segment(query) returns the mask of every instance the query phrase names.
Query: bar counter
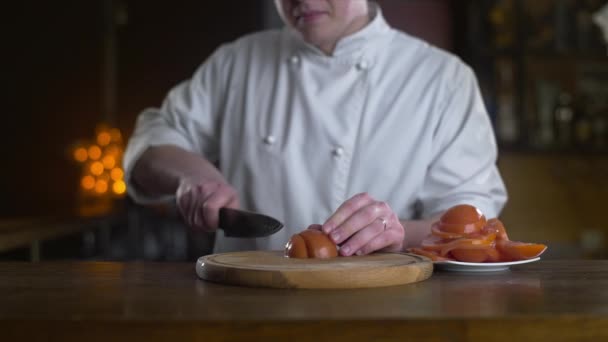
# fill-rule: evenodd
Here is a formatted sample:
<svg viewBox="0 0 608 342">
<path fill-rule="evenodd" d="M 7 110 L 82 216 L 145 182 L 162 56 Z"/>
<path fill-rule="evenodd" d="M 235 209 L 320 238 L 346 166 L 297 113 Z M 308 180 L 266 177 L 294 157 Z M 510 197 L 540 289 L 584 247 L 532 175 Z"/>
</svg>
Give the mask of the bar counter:
<svg viewBox="0 0 608 342">
<path fill-rule="evenodd" d="M 414 284 L 381 288 L 349 290 L 288 290 L 237 287 L 205 282 L 197 278 L 194 263 L 135 263 L 86 262 L 0 263 L 0 341 L 162 341 L 233 341 L 237 340 L 256 341 L 274 340 L 291 341 L 522 341 L 608 341 L 608 260 L 542 261 L 512 267 L 510 271 L 482 274 L 436 271 L 430 279 Z"/>
</svg>

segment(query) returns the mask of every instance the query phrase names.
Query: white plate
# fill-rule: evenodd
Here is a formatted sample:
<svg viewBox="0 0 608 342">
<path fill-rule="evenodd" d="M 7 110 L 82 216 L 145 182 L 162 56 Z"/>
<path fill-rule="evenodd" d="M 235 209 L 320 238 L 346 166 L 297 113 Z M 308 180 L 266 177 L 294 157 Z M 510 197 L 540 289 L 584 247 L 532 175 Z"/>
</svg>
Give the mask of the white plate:
<svg viewBox="0 0 608 342">
<path fill-rule="evenodd" d="M 531 259 L 509 262 L 487 263 L 475 263 L 455 261 L 437 261 L 433 263 L 435 267 L 440 270 L 452 271 L 461 272 L 491 272 L 504 271 L 508 270 L 510 266 L 534 262 L 540 260 L 540 257 Z"/>
</svg>

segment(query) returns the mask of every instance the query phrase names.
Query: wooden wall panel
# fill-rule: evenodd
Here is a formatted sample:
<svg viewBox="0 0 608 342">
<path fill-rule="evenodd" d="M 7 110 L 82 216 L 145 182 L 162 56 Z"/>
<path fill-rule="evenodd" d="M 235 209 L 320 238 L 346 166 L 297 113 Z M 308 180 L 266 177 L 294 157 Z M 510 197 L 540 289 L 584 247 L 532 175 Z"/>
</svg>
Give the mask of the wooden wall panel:
<svg viewBox="0 0 608 342">
<path fill-rule="evenodd" d="M 564 155 L 520 154 L 506 153 L 500 156 L 499 167 L 509 192 L 509 200 L 501 216 L 508 230 L 510 237 L 515 240 L 545 242 L 581 249 L 584 254 L 586 246 L 593 248 L 590 244 L 601 244 L 605 250 L 596 252 L 605 253 L 606 245 L 604 236 L 608 236 L 608 221 L 606 220 L 608 191 L 608 157 Z M 590 238 L 598 241 L 583 241 Z"/>
</svg>

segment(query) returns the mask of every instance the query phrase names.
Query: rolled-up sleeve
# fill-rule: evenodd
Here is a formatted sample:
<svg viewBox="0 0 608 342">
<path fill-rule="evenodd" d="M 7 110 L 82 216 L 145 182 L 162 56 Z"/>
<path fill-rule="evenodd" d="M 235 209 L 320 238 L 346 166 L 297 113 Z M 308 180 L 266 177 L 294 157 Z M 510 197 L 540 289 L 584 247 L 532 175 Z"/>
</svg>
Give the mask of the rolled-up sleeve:
<svg viewBox="0 0 608 342">
<path fill-rule="evenodd" d="M 427 175 L 419 199 L 422 205 L 422 217 L 429 217 L 459 204 L 468 204 L 475 205 L 489 218 L 498 216 L 507 200 L 507 192 L 496 165 L 497 147 L 493 129 L 483 102 L 475 76 L 469 67 L 461 65 L 454 74 L 446 97 L 439 109 L 440 117 L 433 137 L 432 156 Z"/>
<path fill-rule="evenodd" d="M 129 139 L 123 160 L 123 166 L 129 195 L 138 203 L 152 203 L 170 200 L 173 196 L 159 197 L 148 197 L 133 183 L 132 172 L 134 166 L 141 156 L 151 146 L 172 145 L 200 154 L 211 161 L 216 161 L 218 153 L 216 127 L 224 96 L 226 82 L 224 81 L 226 64 L 230 59 L 230 46 L 226 45 L 219 48 L 206 62 L 202 64 L 191 78 L 173 88 L 168 94 L 160 108 L 147 108 L 138 116 L 133 134 Z"/>
</svg>

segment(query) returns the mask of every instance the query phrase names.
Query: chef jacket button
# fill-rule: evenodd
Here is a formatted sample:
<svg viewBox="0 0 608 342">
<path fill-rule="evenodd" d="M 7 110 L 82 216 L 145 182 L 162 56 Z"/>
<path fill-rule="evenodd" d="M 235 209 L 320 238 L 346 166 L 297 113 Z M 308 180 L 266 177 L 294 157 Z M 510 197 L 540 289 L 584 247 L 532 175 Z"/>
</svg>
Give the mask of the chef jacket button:
<svg viewBox="0 0 608 342">
<path fill-rule="evenodd" d="M 290 58 L 290 60 L 291 64 L 295 64 L 294 65 L 299 63 L 300 62 L 300 58 L 296 55 L 295 55 Z"/>
<path fill-rule="evenodd" d="M 336 147 L 332 152 L 333 156 L 337 158 L 343 156 L 344 152 L 345 152 L 343 147 Z"/>
<path fill-rule="evenodd" d="M 363 71 L 369 69 L 370 65 L 369 64 L 366 60 L 362 60 L 356 64 L 356 68 L 360 71 Z"/>
<path fill-rule="evenodd" d="M 276 142 L 276 138 L 270 134 L 263 139 L 263 143 L 267 145 L 272 145 Z"/>
</svg>

